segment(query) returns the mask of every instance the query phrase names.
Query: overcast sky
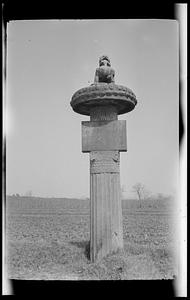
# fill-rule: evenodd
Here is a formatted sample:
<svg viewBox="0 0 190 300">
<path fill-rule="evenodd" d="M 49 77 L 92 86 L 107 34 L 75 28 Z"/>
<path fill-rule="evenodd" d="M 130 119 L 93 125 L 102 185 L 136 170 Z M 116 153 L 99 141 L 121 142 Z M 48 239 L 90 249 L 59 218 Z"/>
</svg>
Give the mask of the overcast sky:
<svg viewBox="0 0 190 300">
<path fill-rule="evenodd" d="M 75 197 L 89 197 L 89 154 L 81 152 L 81 121 L 89 120 L 89 117 L 75 113 L 70 106 L 71 97 L 77 90 L 93 83 L 95 70 L 98 65 L 99 57 L 104 54 L 108 55 L 115 70 L 115 83 L 126 86 L 131 89 L 136 95 L 138 103 L 134 110 L 127 114 L 120 115 L 119 119 L 127 120 L 127 145 L 128 151 L 120 153 L 121 161 L 121 186 L 125 187 L 124 197 L 133 197 L 132 186 L 137 182 L 141 182 L 153 193 L 173 194 L 177 192 L 178 138 L 178 80 L 179 75 L 178 48 L 178 23 L 173 20 L 65 20 L 39 21 L 34 21 L 13 21 L 8 23 L 7 84 L 7 96 L 5 108 L 7 129 L 6 144 L 6 182 L 7 194 L 18 193 L 22 195 L 31 190 L 34 196 Z"/>
</svg>

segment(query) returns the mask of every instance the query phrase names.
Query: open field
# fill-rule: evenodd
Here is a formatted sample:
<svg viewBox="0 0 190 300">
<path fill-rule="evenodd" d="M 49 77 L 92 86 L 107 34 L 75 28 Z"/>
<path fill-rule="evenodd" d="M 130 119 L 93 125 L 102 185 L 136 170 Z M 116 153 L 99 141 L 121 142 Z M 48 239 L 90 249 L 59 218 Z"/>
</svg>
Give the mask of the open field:
<svg viewBox="0 0 190 300">
<path fill-rule="evenodd" d="M 90 233 L 89 234 L 90 221 L 89 200 L 63 199 L 50 199 L 22 197 L 7 197 L 6 206 L 7 215 L 6 220 L 7 253 L 7 268 L 9 278 L 21 279 L 82 280 L 106 280 L 147 279 L 173 279 L 177 271 L 174 256 L 174 229 L 172 223 L 171 203 L 163 200 L 157 201 L 146 201 L 142 203 L 142 207 L 140 210 L 138 201 L 123 201 L 123 221 L 124 243 L 124 250 L 108 256 L 98 263 L 91 263 L 89 260 L 89 245 Z"/>
</svg>

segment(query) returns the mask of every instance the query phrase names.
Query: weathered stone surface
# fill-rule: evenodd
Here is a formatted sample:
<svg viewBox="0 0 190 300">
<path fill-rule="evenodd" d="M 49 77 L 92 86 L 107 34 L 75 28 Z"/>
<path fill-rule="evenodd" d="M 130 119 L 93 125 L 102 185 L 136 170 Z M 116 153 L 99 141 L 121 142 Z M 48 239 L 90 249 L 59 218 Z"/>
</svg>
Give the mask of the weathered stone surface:
<svg viewBox="0 0 190 300">
<path fill-rule="evenodd" d="M 100 57 L 99 62 L 99 68 L 96 69 L 94 82 L 103 82 L 110 83 L 114 82 L 115 71 L 111 68 L 111 66 L 110 59 L 105 55 L 104 55 Z"/>
<path fill-rule="evenodd" d="M 91 261 L 99 260 L 105 256 L 123 247 L 122 217 L 120 187 L 120 155 L 119 151 L 111 151 L 107 147 L 111 148 L 109 143 L 114 143 L 114 138 L 117 140 L 119 135 L 116 128 L 119 124 L 123 124 L 124 127 L 123 132 L 125 142 L 126 140 L 126 129 L 124 123 L 117 120 L 117 112 L 115 106 L 110 105 L 105 106 L 96 106 L 91 108 L 90 115 L 90 121 L 89 123 L 97 125 L 101 123 L 103 125 L 99 128 L 100 136 L 96 131 L 97 127 L 92 127 L 95 131 L 94 137 L 96 145 L 100 142 L 96 140 L 99 136 L 101 141 L 103 135 L 104 140 L 104 146 L 107 151 L 90 151 L 90 179 L 91 177 L 90 186 L 91 216 Z M 101 129 L 105 126 L 108 126 L 111 130 L 107 132 Z M 119 141 L 123 142 L 123 138 Z M 116 127 L 112 125 L 117 124 Z"/>
<path fill-rule="evenodd" d="M 118 250 L 123 248 L 123 239 L 122 216 L 121 202 L 120 187 L 120 178 L 118 173 L 108 173 L 104 174 L 90 174 L 90 183 L 91 213 L 90 243 L 90 256 L 92 262 L 97 261 L 101 259 L 108 254 L 112 253 Z"/>
<path fill-rule="evenodd" d="M 90 153 L 90 172 L 91 174 L 103 173 L 119 173 L 120 171 L 120 155 L 119 151 L 93 151 L 91 152 Z"/>
<path fill-rule="evenodd" d="M 86 115 L 90 115 L 91 110 L 95 106 L 107 106 L 111 105 L 115 107 L 117 111 L 117 114 L 121 114 L 129 112 L 134 109 L 137 102 L 135 94 L 131 90 L 126 87 L 112 83 L 108 84 L 109 83 L 103 83 L 99 82 L 88 87 L 78 90 L 73 96 L 70 104 L 75 112 Z"/>
<path fill-rule="evenodd" d="M 117 111 L 116 107 L 111 105 L 106 105 L 108 106 L 96 106 L 92 107 L 91 111 L 90 112 L 90 120 L 93 121 L 106 121 L 110 120 L 110 121 L 119 119 L 118 118 Z"/>
<path fill-rule="evenodd" d="M 127 151 L 126 138 L 126 121 L 124 120 L 114 120 L 110 121 L 82 121 L 82 152 L 99 151 L 106 151 L 112 150 Z"/>
</svg>

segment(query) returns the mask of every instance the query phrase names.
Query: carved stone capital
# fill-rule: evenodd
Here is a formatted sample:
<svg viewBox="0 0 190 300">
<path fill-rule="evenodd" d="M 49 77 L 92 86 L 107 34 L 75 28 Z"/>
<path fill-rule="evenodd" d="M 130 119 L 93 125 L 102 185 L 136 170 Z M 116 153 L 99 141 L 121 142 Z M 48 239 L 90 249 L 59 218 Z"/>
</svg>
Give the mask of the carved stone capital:
<svg viewBox="0 0 190 300">
<path fill-rule="evenodd" d="M 120 171 L 120 156 L 119 151 L 93 151 L 91 152 L 90 153 L 90 172 L 91 174 L 100 173 L 119 173 Z"/>
<path fill-rule="evenodd" d="M 107 84 L 109 83 L 99 83 L 91 84 L 91 86 L 83 88 L 79 90 L 74 94 L 70 103 L 74 111 L 78 113 L 86 115 L 90 115 L 92 107 L 97 106 L 106 106 L 111 105 L 115 107 L 117 111 L 117 114 L 123 114 L 129 112 L 134 109 L 135 105 L 137 104 L 137 100 L 135 94 L 130 89 L 126 87 L 121 85 L 117 85 L 113 83 Z"/>
</svg>

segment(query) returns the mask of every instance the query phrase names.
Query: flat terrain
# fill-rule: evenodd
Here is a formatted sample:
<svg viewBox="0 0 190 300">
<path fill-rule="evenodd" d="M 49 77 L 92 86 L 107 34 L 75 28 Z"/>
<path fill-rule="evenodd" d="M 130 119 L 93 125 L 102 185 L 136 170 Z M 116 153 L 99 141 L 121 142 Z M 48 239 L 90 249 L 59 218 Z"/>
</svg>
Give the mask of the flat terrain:
<svg viewBox="0 0 190 300">
<path fill-rule="evenodd" d="M 110 280 L 153 279 L 173 279 L 177 272 L 175 264 L 174 245 L 174 230 L 172 222 L 173 218 L 171 200 L 144 200 L 140 208 L 138 201 L 133 200 L 123 201 L 123 218 L 124 250 L 108 256 L 98 263 L 91 263 L 89 259 L 90 217 L 89 200 L 36 198 L 8 196 L 6 203 L 6 229 L 7 247 L 6 256 L 8 277 L 13 279 L 76 280 Z"/>
</svg>

